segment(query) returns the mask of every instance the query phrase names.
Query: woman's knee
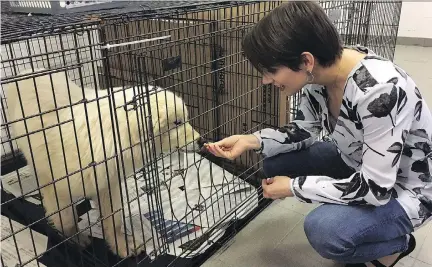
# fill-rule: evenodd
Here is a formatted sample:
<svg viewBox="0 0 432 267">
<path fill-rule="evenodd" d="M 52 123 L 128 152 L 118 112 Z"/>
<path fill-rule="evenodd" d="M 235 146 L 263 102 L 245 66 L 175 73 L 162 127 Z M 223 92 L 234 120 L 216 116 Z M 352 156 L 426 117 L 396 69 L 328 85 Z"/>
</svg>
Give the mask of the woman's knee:
<svg viewBox="0 0 432 267">
<path fill-rule="evenodd" d="M 277 175 L 281 175 L 282 174 L 277 174 L 277 163 L 278 162 L 274 161 L 271 157 L 269 158 L 264 159 L 263 164 L 263 170 L 266 177 L 273 177 Z"/>
<path fill-rule="evenodd" d="M 295 177 L 306 171 L 306 169 L 302 167 L 301 161 L 296 155 L 300 154 L 296 151 L 277 155 L 269 158 L 265 158 L 263 162 L 263 171 L 267 177 L 282 176 L 290 176 Z"/>
<path fill-rule="evenodd" d="M 312 247 L 323 257 L 329 259 L 342 262 L 353 255 L 355 251 L 355 246 L 352 240 L 350 240 L 351 236 L 347 225 L 340 221 L 341 218 L 330 212 L 326 208 L 327 204 L 324 204 L 311 212 L 306 216 L 304 224 L 304 230 L 307 238 Z"/>
<path fill-rule="evenodd" d="M 279 175 L 295 177 L 305 175 L 323 175 L 335 177 L 345 177 L 350 175 L 353 171 L 342 161 L 335 145 L 329 142 L 317 142 L 305 149 L 284 153 L 264 159 L 263 166 L 264 172 L 267 177 L 273 177 Z"/>
</svg>

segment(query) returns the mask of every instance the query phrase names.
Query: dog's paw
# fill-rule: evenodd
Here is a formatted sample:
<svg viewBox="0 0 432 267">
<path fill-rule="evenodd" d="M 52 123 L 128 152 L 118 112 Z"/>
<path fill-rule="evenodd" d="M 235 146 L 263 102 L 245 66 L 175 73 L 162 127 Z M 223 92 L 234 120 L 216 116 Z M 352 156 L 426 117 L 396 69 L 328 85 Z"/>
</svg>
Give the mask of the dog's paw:
<svg viewBox="0 0 432 267">
<path fill-rule="evenodd" d="M 122 258 L 124 258 L 139 255 L 144 249 L 145 248 L 142 241 L 140 239 L 136 238 L 135 239 L 135 243 L 132 236 L 127 236 L 127 237 L 126 241 L 124 235 L 121 235 L 117 236 L 117 245 L 118 251 L 116 248 L 115 244 L 112 245 L 112 250 L 116 253 Z"/>
<path fill-rule="evenodd" d="M 90 245 L 91 241 L 90 237 L 87 234 L 83 233 L 79 233 L 79 234 L 73 237 L 72 240 L 73 242 L 77 243 L 80 247 L 85 248 Z"/>
</svg>

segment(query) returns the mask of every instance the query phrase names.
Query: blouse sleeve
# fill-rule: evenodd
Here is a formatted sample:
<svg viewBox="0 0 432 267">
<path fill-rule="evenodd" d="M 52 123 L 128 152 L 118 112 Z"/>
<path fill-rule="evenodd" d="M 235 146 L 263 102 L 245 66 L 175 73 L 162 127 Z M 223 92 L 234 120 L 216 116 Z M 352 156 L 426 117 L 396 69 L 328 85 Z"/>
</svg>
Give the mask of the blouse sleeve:
<svg viewBox="0 0 432 267">
<path fill-rule="evenodd" d="M 371 88 L 358 101 L 357 111 L 363 126 L 364 135 L 362 165 L 359 171 L 344 179 L 335 179 L 324 176 L 308 176 L 298 177 L 291 180 L 291 188 L 294 195 L 302 202 L 323 202 L 345 204 L 369 204 L 377 206 L 386 204 L 390 200 L 396 180 L 400 159 L 403 153 L 404 143 L 412 123 L 416 98 L 414 90 L 406 91 L 390 82 L 385 84 L 379 84 Z"/>
<path fill-rule="evenodd" d="M 287 125 L 277 128 L 266 128 L 253 133 L 258 139 L 261 145 L 260 149 L 256 150 L 257 153 L 261 154 L 265 157 L 271 157 L 280 153 L 284 153 L 309 147 L 316 140 L 317 136 L 321 133 L 322 129 L 320 118 L 320 109 L 318 101 L 305 89 L 300 99 L 299 109 L 294 120 Z"/>
</svg>

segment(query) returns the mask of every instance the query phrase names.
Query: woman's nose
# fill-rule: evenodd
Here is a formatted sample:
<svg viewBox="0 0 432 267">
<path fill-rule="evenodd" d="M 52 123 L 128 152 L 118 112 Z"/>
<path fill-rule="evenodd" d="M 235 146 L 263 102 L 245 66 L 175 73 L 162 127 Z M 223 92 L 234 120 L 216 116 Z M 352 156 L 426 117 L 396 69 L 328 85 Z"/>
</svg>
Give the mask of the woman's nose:
<svg viewBox="0 0 432 267">
<path fill-rule="evenodd" d="M 273 83 L 273 80 L 271 78 L 264 76 L 263 75 L 262 82 L 264 85 L 265 85 Z"/>
</svg>

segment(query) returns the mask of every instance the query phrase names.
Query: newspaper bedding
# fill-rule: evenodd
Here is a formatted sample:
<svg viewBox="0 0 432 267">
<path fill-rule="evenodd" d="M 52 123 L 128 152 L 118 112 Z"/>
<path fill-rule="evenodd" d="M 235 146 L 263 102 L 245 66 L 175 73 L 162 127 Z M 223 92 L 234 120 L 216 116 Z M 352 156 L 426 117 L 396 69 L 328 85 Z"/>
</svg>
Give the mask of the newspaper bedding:
<svg viewBox="0 0 432 267">
<path fill-rule="evenodd" d="M 145 240 L 145 252 L 153 258 L 161 253 L 190 258 L 205 252 L 207 248 L 217 241 L 224 233 L 229 221 L 235 219 L 241 219 L 258 206 L 258 196 L 255 188 L 243 180 L 237 177 L 195 153 L 177 153 L 166 157 L 157 163 L 157 169 L 152 172 L 154 178 L 155 171 L 159 172 L 159 187 L 151 183 L 157 178 L 149 179 L 149 169 L 144 170 L 145 175 L 126 178 L 126 185 L 122 185 L 124 209 L 126 220 L 126 233 L 132 236 L 132 227 L 136 237 Z M 91 203 L 92 209 L 80 217 L 79 228 L 90 233 L 88 226 L 92 223 L 91 236 L 95 238 L 102 238 L 101 224 L 97 223 L 99 216 L 95 203 Z M 2 177 L 3 189 L 15 196 L 22 195 L 15 171 Z M 19 170 L 21 180 L 24 176 L 26 182 L 23 191 L 28 192 L 37 187 L 34 177 L 31 173 L 29 167 L 25 166 Z M 26 199 L 37 205 L 41 204 L 37 191 L 29 195 Z M 219 227 L 213 227 L 217 223 Z"/>
<path fill-rule="evenodd" d="M 47 250 L 48 237 L 28 228 L 24 229 L 25 226 L 5 216 L 1 215 L 1 254 L 5 267 L 10 267 L 19 266 L 29 261 L 31 261 L 24 266 L 35 267 L 46 267 L 45 265 L 37 261 L 36 259 L 32 260 L 34 258 Z M 11 235 L 13 233 L 15 234 L 3 240 L 7 236 Z M 15 240 L 18 245 L 17 247 L 15 244 Z"/>
<path fill-rule="evenodd" d="M 17 197 L 21 196 L 25 194 L 24 199 L 27 201 L 37 205 L 42 205 L 41 198 L 38 190 L 34 190 L 38 188 L 36 179 L 30 167 L 26 166 L 18 170 L 19 178 L 16 171 L 11 172 L 1 177 L 1 186 L 4 191 Z"/>
</svg>

